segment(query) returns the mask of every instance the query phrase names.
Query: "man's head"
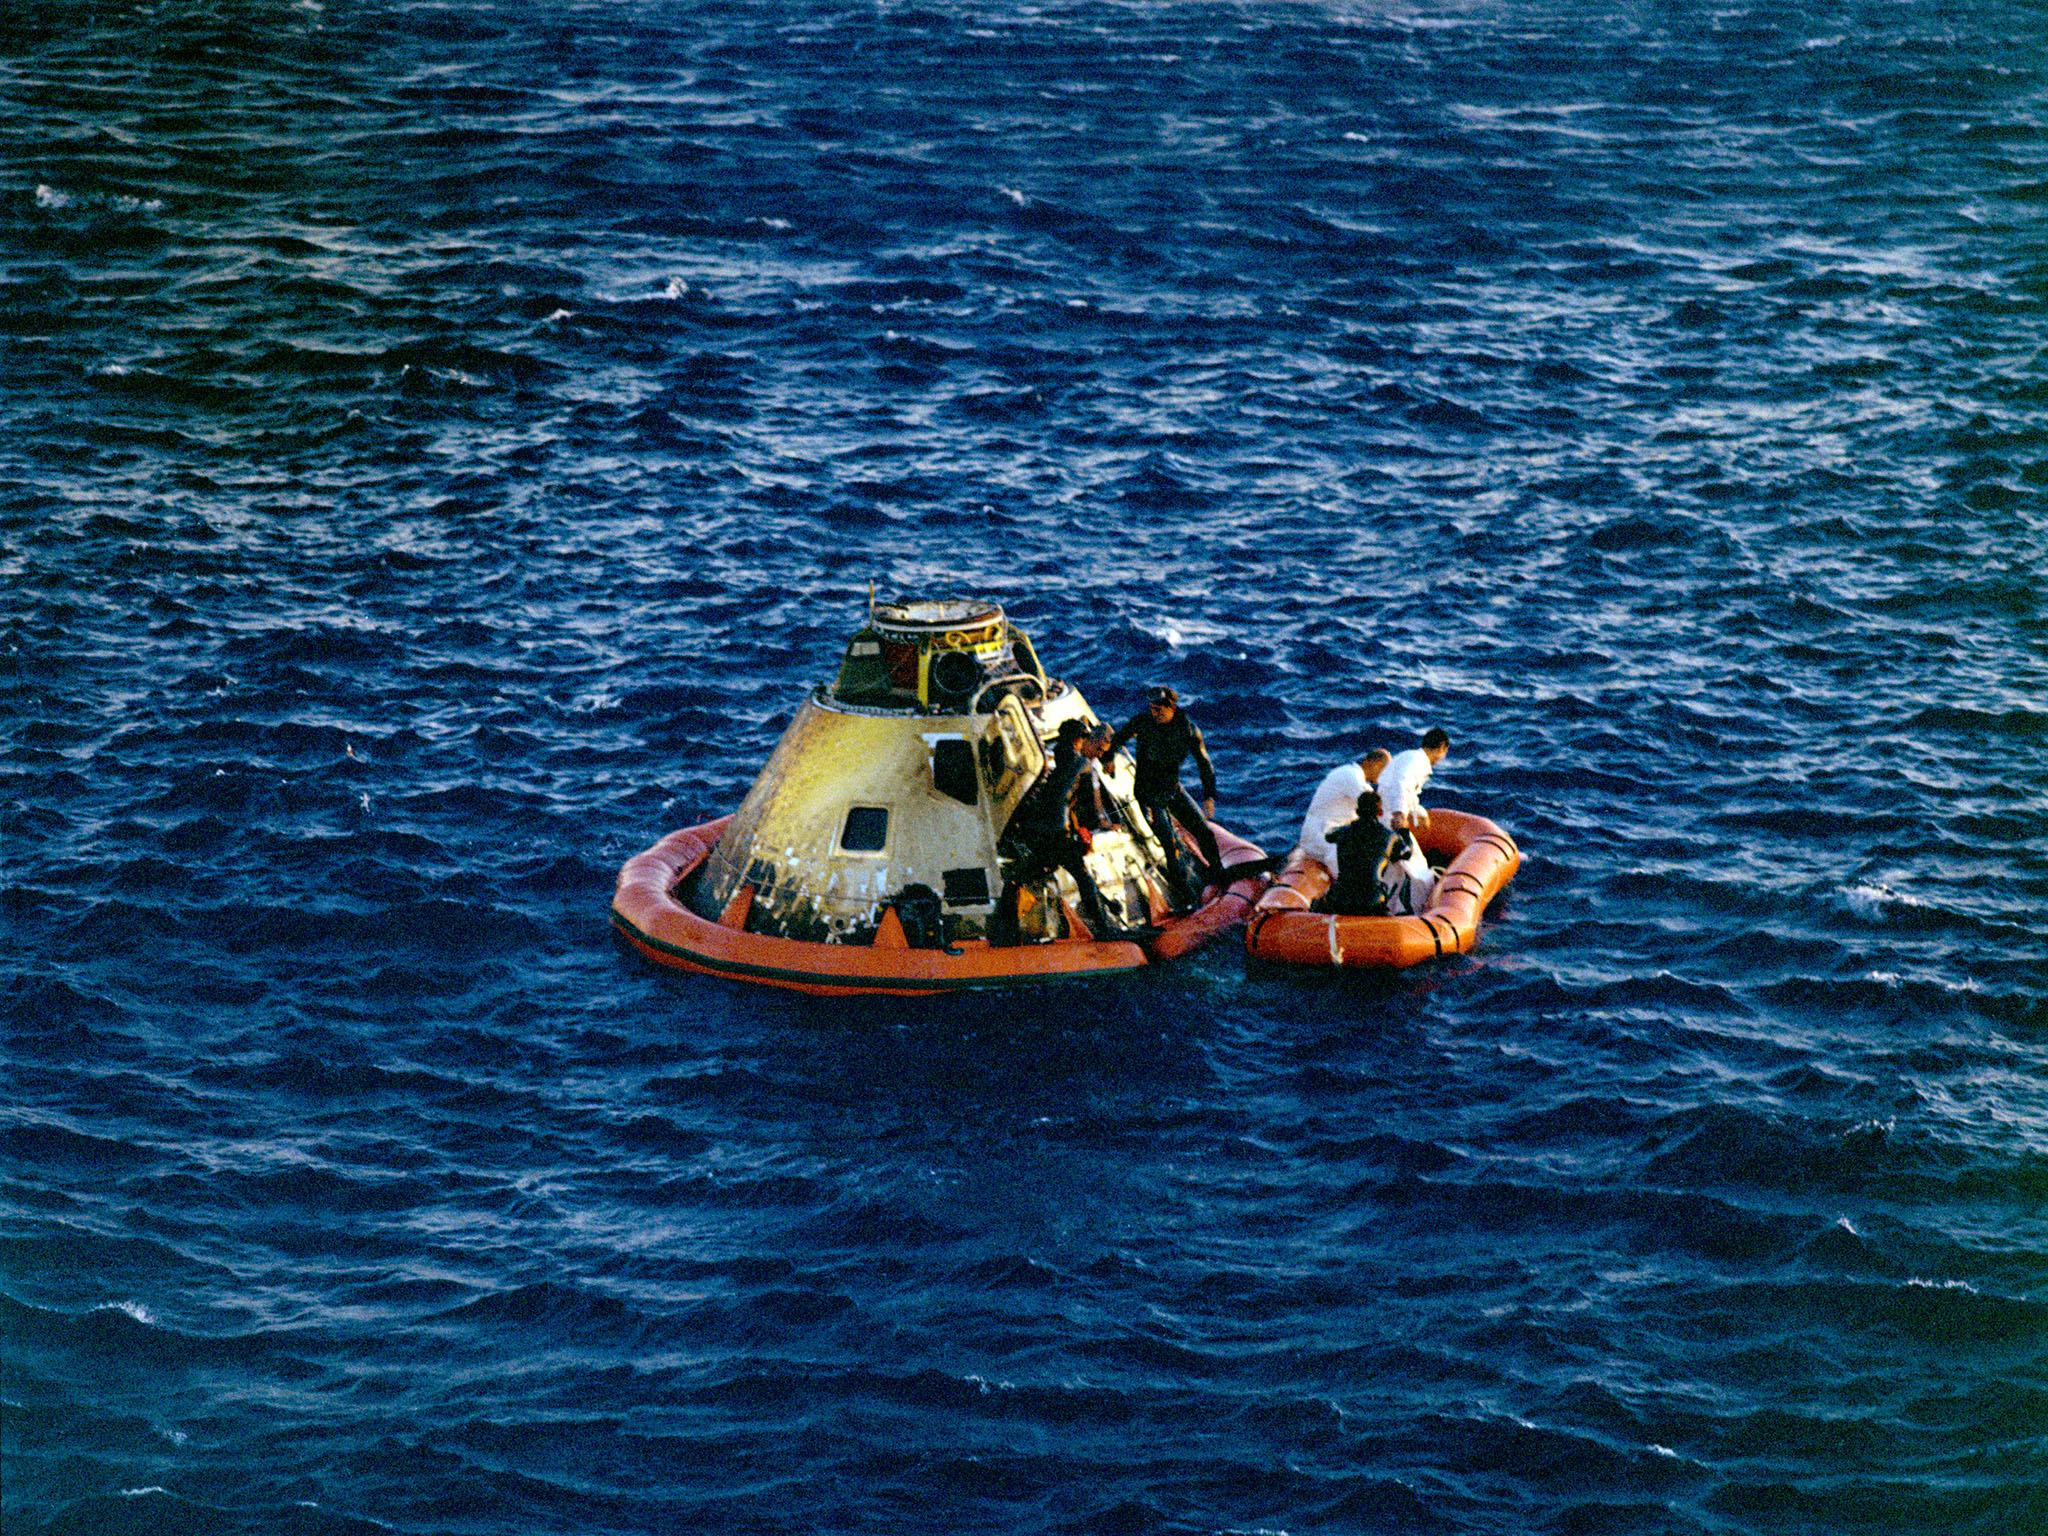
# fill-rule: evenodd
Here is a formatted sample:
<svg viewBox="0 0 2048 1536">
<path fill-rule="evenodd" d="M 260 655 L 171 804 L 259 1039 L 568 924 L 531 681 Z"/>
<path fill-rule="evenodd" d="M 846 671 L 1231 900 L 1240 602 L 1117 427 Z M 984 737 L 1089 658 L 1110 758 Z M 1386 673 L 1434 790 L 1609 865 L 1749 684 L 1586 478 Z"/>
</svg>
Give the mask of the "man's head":
<svg viewBox="0 0 2048 1536">
<path fill-rule="evenodd" d="M 1391 762 L 1391 753 L 1383 748 L 1375 748 L 1361 757 L 1358 761 L 1365 778 L 1369 784 L 1376 783 L 1384 769 Z"/>
<path fill-rule="evenodd" d="M 1381 813 L 1381 800 L 1376 790 L 1369 785 L 1359 797 L 1356 813 L 1358 819 L 1364 821 L 1376 821 Z"/>
<path fill-rule="evenodd" d="M 1422 738 L 1422 748 L 1433 764 L 1440 763 L 1450 750 L 1451 742 L 1447 733 L 1441 727 L 1433 727 Z"/>
<path fill-rule="evenodd" d="M 1087 722 L 1077 718 L 1070 718 L 1061 722 L 1057 730 L 1057 741 L 1061 746 L 1076 748 L 1090 735 L 1091 727 Z"/>
<path fill-rule="evenodd" d="M 1168 722 L 1174 717 L 1178 707 L 1178 697 L 1176 691 L 1170 686 L 1159 685 L 1147 689 L 1147 700 L 1148 708 L 1153 718 L 1160 723 Z"/>
<path fill-rule="evenodd" d="M 1080 749 L 1084 755 L 1094 759 L 1099 759 L 1107 755 L 1110 749 L 1114 733 L 1107 723 L 1097 723 L 1081 742 Z"/>
</svg>

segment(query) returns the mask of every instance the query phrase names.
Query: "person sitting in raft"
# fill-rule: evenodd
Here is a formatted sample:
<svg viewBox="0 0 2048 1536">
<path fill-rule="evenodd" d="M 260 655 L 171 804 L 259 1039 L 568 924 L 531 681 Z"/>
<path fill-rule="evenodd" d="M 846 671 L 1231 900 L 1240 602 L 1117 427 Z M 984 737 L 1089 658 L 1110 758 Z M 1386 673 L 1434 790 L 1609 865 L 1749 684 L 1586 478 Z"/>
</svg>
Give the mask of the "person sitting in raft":
<svg viewBox="0 0 2048 1536">
<path fill-rule="evenodd" d="M 1421 746 L 1395 755 L 1380 776 L 1381 823 L 1400 836 L 1388 859 L 1386 887 L 1389 911 L 1407 914 L 1419 913 L 1426 907 L 1437 883 L 1414 834 L 1429 824 L 1429 814 L 1420 802 L 1420 793 L 1436 767 L 1448 754 L 1451 740 L 1442 728 L 1433 727 L 1423 736 Z"/>
<path fill-rule="evenodd" d="M 1354 762 L 1344 763 L 1328 773 L 1315 790 L 1302 824 L 1298 844 L 1308 856 L 1334 870 L 1338 857 L 1330 835 L 1332 830 L 1348 823 L 1361 814 L 1360 808 L 1364 794 L 1376 785 L 1391 758 L 1387 750 L 1375 748 Z M 1374 795 L 1374 816 L 1378 811 L 1378 799 Z"/>
<path fill-rule="evenodd" d="M 1090 765 L 1080 746 L 1089 733 L 1087 722 L 1070 718 L 1059 725 L 1052 761 L 1018 806 L 1004 832 L 1004 842 L 1017 851 L 997 907 L 996 929 L 1013 935 L 1017 930 L 1017 908 L 1023 887 L 1041 882 L 1056 869 L 1065 869 L 1077 885 L 1083 921 L 1098 940 L 1124 936 L 1105 916 L 1097 886 L 1085 863 L 1085 847 L 1070 827 L 1070 804 L 1078 778 Z"/>
<path fill-rule="evenodd" d="M 1388 860 L 1396 835 L 1379 821 L 1380 799 L 1370 786 L 1358 796 L 1355 819 L 1330 831 L 1327 839 L 1334 847 L 1335 878 L 1326 893 L 1314 905 L 1314 910 L 1338 915 L 1378 916 L 1387 914 L 1385 882 Z"/>
<path fill-rule="evenodd" d="M 1200 730 L 1180 706 L 1176 690 L 1164 685 L 1147 689 L 1147 710 L 1113 733 L 1110 745 L 1111 754 L 1128 740 L 1136 743 L 1135 793 L 1138 803 L 1162 841 L 1171 837 L 1175 821 L 1194 838 L 1204 864 L 1201 884 L 1213 883 L 1223 869 L 1219 847 L 1208 820 L 1215 813 L 1216 777 Z M 1180 768 L 1188 756 L 1193 755 L 1202 785 L 1203 801 L 1199 809 L 1180 782 Z M 1169 857 L 1169 869 L 1177 869 L 1177 861 Z M 1191 903 L 1200 893 L 1186 893 Z"/>
</svg>

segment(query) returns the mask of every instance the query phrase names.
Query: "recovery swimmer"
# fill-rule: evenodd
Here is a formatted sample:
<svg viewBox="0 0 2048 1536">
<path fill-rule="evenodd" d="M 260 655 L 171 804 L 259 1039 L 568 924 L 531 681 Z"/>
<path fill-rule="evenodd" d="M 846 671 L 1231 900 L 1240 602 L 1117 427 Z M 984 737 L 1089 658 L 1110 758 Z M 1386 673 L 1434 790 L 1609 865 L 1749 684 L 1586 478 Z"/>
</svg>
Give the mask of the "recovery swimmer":
<svg viewBox="0 0 2048 1536">
<path fill-rule="evenodd" d="M 1192 904 L 1223 870 L 1222 859 L 1209 819 L 1215 814 L 1216 778 L 1201 730 L 1181 707 L 1175 689 L 1161 685 L 1147 689 L 1147 709 L 1114 733 L 1109 746 L 1112 754 L 1128 740 L 1135 744 L 1135 795 L 1163 849 L 1170 854 L 1176 840 L 1172 824 L 1177 823 L 1196 841 L 1203 864 L 1195 889 L 1178 892 L 1184 904 Z M 1180 781 L 1181 766 L 1192 755 L 1202 785 L 1203 803 L 1198 808 Z M 1177 873 L 1179 861 L 1168 856 L 1169 869 Z M 1115 772 L 1113 755 L 1108 762 L 1108 771 Z"/>
<path fill-rule="evenodd" d="M 1051 761 L 1010 820 L 1002 841 L 1013 859 L 991 931 L 999 939 L 1015 939 L 1018 903 L 1024 888 L 1040 883 L 1056 869 L 1065 871 L 1074 882 L 1084 920 L 1096 938 L 1138 937 L 1138 932 L 1112 923 L 1105 912 L 1099 889 L 1086 862 L 1090 839 L 1078 834 L 1072 824 L 1074 795 L 1096 754 L 1097 738 L 1088 722 L 1070 717 L 1059 725 Z"/>
</svg>

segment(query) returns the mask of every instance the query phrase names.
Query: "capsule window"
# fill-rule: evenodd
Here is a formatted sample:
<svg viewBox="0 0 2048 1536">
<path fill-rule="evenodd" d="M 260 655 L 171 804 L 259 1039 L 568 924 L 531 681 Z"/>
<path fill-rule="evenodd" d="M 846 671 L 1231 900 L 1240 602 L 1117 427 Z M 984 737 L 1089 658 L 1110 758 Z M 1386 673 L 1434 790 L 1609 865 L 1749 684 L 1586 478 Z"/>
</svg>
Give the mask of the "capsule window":
<svg viewBox="0 0 2048 1536">
<path fill-rule="evenodd" d="M 942 793 L 970 806 L 977 804 L 979 791 L 973 748 L 965 738 L 942 738 L 932 743 L 931 769 L 934 786 Z"/>
<path fill-rule="evenodd" d="M 840 842 L 841 851 L 852 853 L 875 853 L 883 850 L 887 841 L 889 814 L 887 808 L 856 806 L 849 809 L 842 831 Z"/>
</svg>

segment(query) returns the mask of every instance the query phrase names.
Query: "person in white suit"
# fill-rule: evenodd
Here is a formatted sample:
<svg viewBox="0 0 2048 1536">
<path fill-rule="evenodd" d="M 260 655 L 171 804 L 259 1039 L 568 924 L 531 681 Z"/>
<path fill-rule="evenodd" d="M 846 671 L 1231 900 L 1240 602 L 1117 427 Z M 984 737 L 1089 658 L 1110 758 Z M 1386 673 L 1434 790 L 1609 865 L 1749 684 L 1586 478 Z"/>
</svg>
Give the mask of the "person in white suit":
<svg viewBox="0 0 2048 1536">
<path fill-rule="evenodd" d="M 1429 812 L 1420 804 L 1420 792 L 1450 750 L 1450 739 L 1444 729 L 1433 727 L 1423 736 L 1421 746 L 1394 755 L 1378 779 L 1382 823 L 1398 834 L 1406 834 L 1407 851 L 1395 850 L 1388 863 L 1385 880 L 1388 911 L 1398 914 L 1420 913 L 1427 905 L 1437 881 L 1417 843 L 1414 832 L 1429 825 Z"/>
<path fill-rule="evenodd" d="M 1359 801 L 1367 789 L 1377 783 L 1391 759 L 1386 749 L 1374 749 L 1353 762 L 1345 763 L 1330 771 L 1315 790 L 1302 824 L 1298 845 L 1310 856 L 1334 872 L 1337 867 L 1337 853 L 1328 836 L 1331 830 L 1348 824 L 1356 818 Z"/>
</svg>

